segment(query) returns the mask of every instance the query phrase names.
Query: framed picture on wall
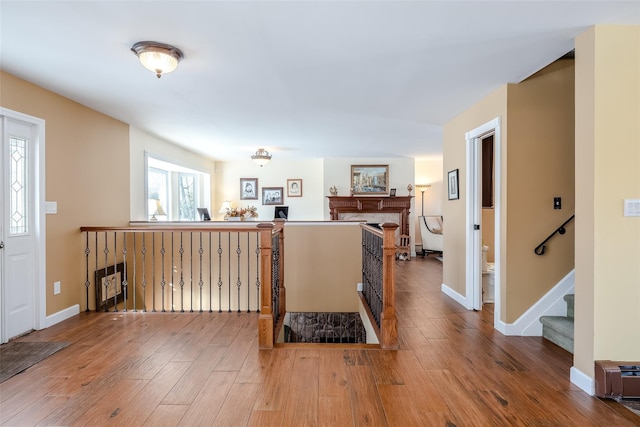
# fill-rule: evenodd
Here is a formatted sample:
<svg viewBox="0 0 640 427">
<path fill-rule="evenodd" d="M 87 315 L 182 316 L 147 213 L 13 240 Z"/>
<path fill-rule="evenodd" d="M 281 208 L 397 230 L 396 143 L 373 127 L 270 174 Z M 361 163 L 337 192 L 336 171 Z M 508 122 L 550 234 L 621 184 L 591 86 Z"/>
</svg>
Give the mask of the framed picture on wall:
<svg viewBox="0 0 640 427">
<path fill-rule="evenodd" d="M 283 203 L 283 187 L 262 187 L 262 205 L 279 205 Z"/>
<path fill-rule="evenodd" d="M 354 195 L 372 195 L 389 194 L 389 165 L 351 165 L 351 187 Z"/>
<path fill-rule="evenodd" d="M 302 197 L 302 179 L 287 179 L 287 197 Z"/>
<path fill-rule="evenodd" d="M 119 263 L 116 265 L 111 265 L 106 268 L 102 268 L 95 271 L 96 306 L 97 311 L 106 310 L 110 307 L 114 306 L 116 302 L 121 304 L 124 300 L 124 296 L 122 286 L 123 283 L 124 263 Z"/>
<path fill-rule="evenodd" d="M 258 178 L 240 178 L 240 200 L 258 200 Z"/>
<path fill-rule="evenodd" d="M 448 172 L 448 200 L 454 200 L 459 199 L 459 188 L 458 169 L 456 169 Z"/>
</svg>

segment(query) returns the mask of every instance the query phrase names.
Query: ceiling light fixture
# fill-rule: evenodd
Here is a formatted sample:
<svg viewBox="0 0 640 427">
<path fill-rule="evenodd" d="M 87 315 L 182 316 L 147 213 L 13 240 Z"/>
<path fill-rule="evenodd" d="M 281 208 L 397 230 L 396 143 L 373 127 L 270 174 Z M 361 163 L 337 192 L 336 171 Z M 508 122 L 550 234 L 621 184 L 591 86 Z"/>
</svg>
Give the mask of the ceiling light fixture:
<svg viewBox="0 0 640 427">
<path fill-rule="evenodd" d="M 257 152 L 253 155 L 251 157 L 253 161 L 261 167 L 265 165 L 271 160 L 272 156 L 269 152 L 262 148 L 259 148 Z"/>
<path fill-rule="evenodd" d="M 135 53 L 144 67 L 155 73 L 159 79 L 162 75 L 170 72 L 176 69 L 179 62 L 184 56 L 181 50 L 173 46 L 167 44 L 150 41 L 143 41 L 135 43 L 130 50 Z"/>
</svg>

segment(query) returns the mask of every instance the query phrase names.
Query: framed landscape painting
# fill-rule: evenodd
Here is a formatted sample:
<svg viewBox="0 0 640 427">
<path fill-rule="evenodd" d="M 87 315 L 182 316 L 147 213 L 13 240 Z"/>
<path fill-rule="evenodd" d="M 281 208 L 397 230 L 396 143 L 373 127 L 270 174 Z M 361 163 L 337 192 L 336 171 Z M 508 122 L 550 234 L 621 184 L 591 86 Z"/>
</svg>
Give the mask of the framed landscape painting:
<svg viewBox="0 0 640 427">
<path fill-rule="evenodd" d="M 353 195 L 385 195 L 389 193 L 389 165 L 351 165 L 351 187 Z"/>
</svg>

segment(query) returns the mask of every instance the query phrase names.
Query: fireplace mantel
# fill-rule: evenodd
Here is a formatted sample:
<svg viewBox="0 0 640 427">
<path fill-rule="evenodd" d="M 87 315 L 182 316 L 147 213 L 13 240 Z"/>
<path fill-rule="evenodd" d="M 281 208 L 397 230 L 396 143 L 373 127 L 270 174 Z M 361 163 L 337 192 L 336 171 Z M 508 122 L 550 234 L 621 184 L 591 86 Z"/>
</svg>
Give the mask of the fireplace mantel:
<svg viewBox="0 0 640 427">
<path fill-rule="evenodd" d="M 340 220 L 340 213 L 395 213 L 399 214 L 400 220 L 399 228 L 401 234 L 409 235 L 409 216 L 412 196 L 395 196 L 393 197 L 387 196 L 328 196 L 329 202 L 330 216 L 331 220 Z"/>
</svg>

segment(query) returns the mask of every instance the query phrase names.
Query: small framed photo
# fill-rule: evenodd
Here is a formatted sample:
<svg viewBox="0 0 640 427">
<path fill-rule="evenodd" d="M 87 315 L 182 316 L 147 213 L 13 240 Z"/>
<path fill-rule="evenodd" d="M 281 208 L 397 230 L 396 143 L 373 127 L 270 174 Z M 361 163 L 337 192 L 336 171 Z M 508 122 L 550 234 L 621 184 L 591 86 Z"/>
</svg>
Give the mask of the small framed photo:
<svg viewBox="0 0 640 427">
<path fill-rule="evenodd" d="M 283 203 L 283 187 L 262 187 L 262 205 L 279 205 Z"/>
<path fill-rule="evenodd" d="M 302 197 L 302 179 L 287 179 L 287 197 Z"/>
<path fill-rule="evenodd" d="M 388 194 L 389 192 L 388 184 L 389 180 L 389 165 L 351 165 L 351 187 L 354 195 L 375 195 Z"/>
<path fill-rule="evenodd" d="M 390 190 L 390 194 L 389 192 L 390 197 L 395 197 L 396 195 L 396 190 L 395 188 L 391 188 Z"/>
<path fill-rule="evenodd" d="M 448 172 L 448 200 L 454 200 L 459 199 L 459 186 L 458 169 L 456 169 Z"/>
<path fill-rule="evenodd" d="M 110 307 L 114 306 L 116 301 L 119 303 L 123 302 L 125 296 L 122 289 L 124 268 L 124 263 L 119 263 L 116 265 L 111 265 L 106 268 L 102 268 L 95 271 L 96 303 L 96 311 L 102 310 L 106 310 Z"/>
<path fill-rule="evenodd" d="M 258 200 L 258 178 L 240 178 L 240 200 Z"/>
</svg>

